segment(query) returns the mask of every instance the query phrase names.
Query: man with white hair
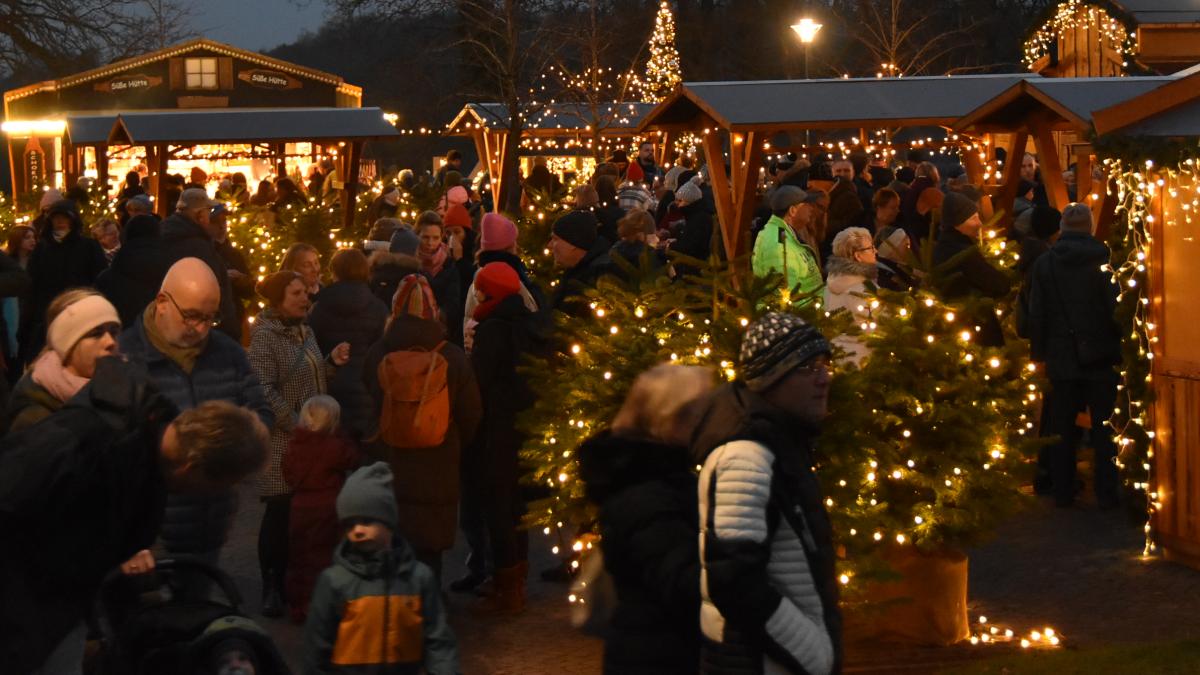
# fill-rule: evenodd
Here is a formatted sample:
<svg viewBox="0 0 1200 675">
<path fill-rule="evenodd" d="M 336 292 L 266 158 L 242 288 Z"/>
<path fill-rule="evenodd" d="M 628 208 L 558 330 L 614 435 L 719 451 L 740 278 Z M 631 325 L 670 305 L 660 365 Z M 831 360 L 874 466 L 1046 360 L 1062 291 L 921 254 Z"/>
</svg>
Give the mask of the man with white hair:
<svg viewBox="0 0 1200 675">
<path fill-rule="evenodd" d="M 121 352 L 131 361 L 144 367 L 156 388 L 180 410 L 188 410 L 209 401 L 226 401 L 254 412 L 269 429 L 274 418 L 263 390 L 240 344 L 225 334 L 213 330 L 218 320 L 222 289 L 205 261 L 189 257 L 176 262 L 167 272 L 157 295 L 141 315 L 120 337 Z M 236 509 L 231 489 L 213 495 L 169 494 L 159 541 L 168 553 L 196 556 L 215 563 Z"/>
<path fill-rule="evenodd" d="M 186 258 L 198 258 L 209 266 L 220 287 L 218 321 L 217 328 L 237 340 L 241 340 L 241 327 L 238 321 L 233 292 L 226 265 L 216 248 L 216 239 L 220 236 L 219 227 L 211 221 L 211 212 L 216 203 L 209 199 L 207 192 L 202 188 L 188 188 L 183 191 L 177 203 L 175 213 L 163 221 L 161 229 L 165 266 Z"/>
</svg>

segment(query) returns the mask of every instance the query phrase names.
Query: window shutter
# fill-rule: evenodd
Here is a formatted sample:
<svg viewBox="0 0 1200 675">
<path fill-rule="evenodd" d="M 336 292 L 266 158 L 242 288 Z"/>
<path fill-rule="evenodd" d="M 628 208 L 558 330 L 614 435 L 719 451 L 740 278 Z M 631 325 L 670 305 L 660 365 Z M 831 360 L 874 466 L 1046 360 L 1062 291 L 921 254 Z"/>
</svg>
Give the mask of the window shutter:
<svg viewBox="0 0 1200 675">
<path fill-rule="evenodd" d="M 171 90 L 181 90 L 186 89 L 186 80 L 184 59 L 179 57 L 169 59 L 169 85 Z"/>
<path fill-rule="evenodd" d="M 222 90 L 229 90 L 233 89 L 233 59 L 230 57 L 223 57 L 218 59 L 218 88 Z"/>
</svg>

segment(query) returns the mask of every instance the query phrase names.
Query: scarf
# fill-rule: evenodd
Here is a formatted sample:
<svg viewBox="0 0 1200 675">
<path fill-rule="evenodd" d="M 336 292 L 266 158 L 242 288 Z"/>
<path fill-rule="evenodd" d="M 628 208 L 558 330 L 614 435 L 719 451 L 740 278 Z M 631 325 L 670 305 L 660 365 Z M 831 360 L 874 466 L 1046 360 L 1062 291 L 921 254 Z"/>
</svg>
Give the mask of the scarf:
<svg viewBox="0 0 1200 675">
<path fill-rule="evenodd" d="M 155 321 L 156 303 L 151 302 L 143 313 L 142 322 L 147 338 L 153 347 L 181 368 L 186 374 L 191 375 L 199 356 L 206 346 L 207 340 L 196 347 L 185 348 L 173 345 L 160 333 Z"/>
<path fill-rule="evenodd" d="M 436 277 L 442 270 L 449 256 L 449 250 L 446 244 L 442 243 L 433 253 L 426 253 L 423 248 L 419 248 L 417 253 L 421 266 L 421 270 L 431 277 Z"/>
<path fill-rule="evenodd" d="M 88 383 L 89 379 L 77 375 L 67 370 L 57 353 L 48 349 L 34 363 L 31 376 L 33 381 L 45 389 L 55 398 L 65 403 L 77 393 Z"/>
</svg>

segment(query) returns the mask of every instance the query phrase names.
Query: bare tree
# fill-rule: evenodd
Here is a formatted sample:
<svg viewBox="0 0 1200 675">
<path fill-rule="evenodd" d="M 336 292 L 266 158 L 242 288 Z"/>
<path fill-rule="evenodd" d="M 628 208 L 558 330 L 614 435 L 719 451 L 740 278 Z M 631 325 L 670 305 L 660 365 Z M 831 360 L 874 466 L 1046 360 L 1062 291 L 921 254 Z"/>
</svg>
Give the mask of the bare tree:
<svg viewBox="0 0 1200 675">
<path fill-rule="evenodd" d="M 143 7 L 148 16 L 148 34 L 153 36 L 159 50 L 196 34 L 186 26 L 192 25 L 195 14 L 195 10 L 193 6 L 181 4 L 172 0 L 142 0 Z"/>
<path fill-rule="evenodd" d="M 956 54 L 969 49 L 973 43 L 971 35 L 979 27 L 980 19 L 972 20 L 953 28 L 938 20 L 935 13 L 924 8 L 906 7 L 906 0 L 858 0 L 856 10 L 857 24 L 851 34 L 873 58 L 873 62 L 885 76 L 909 76 L 935 73 Z"/>
</svg>

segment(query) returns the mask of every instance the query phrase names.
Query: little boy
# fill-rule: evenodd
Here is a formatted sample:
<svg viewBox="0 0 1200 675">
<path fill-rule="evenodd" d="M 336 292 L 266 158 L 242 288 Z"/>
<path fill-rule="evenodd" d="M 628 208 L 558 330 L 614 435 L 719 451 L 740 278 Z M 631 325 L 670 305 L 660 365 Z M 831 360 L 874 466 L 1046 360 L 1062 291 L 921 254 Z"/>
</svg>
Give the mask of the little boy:
<svg viewBox="0 0 1200 675">
<path fill-rule="evenodd" d="M 306 673 L 383 673 L 400 675 L 421 672 L 422 665 L 429 675 L 458 675 L 457 642 L 445 618 L 439 589 L 431 569 L 416 560 L 408 543 L 396 534 L 398 515 L 392 485 L 392 473 L 387 463 L 379 462 L 356 470 L 345 482 L 336 502 L 338 519 L 347 529 L 346 538 L 335 551 L 333 565 L 322 572 L 314 589 L 305 628 Z"/>
</svg>

